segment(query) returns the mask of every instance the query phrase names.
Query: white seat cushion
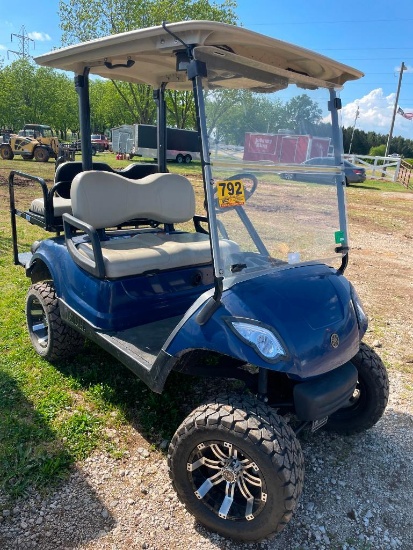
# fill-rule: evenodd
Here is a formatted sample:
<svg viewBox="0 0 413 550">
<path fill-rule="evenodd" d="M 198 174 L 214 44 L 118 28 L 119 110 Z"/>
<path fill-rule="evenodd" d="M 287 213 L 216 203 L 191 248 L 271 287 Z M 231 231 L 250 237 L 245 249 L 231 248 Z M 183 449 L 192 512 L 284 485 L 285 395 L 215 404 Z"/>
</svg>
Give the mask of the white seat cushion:
<svg viewBox="0 0 413 550">
<path fill-rule="evenodd" d="M 54 195 L 53 200 L 53 208 L 55 217 L 61 216 L 65 213 L 71 214 L 72 212 L 71 200 L 62 198 Z M 29 210 L 35 213 L 44 217 L 45 215 L 45 207 L 43 198 L 39 198 L 32 201 Z"/>
<path fill-rule="evenodd" d="M 152 174 L 138 180 L 131 180 L 119 174 L 93 170 L 77 174 L 73 180 L 71 188 L 71 197 L 74 216 L 97 229 L 117 226 L 129 220 L 140 218 L 144 218 L 157 221 L 161 223 L 178 223 L 188 221 L 195 215 L 195 195 L 190 182 L 183 176 L 177 174 L 165 173 Z"/>
<path fill-rule="evenodd" d="M 171 269 L 180 267 L 207 264 L 211 262 L 211 255 L 209 239 L 208 235 L 200 233 L 166 233 L 162 232 L 150 233 L 146 232 L 129 238 L 119 238 L 101 242 L 102 253 L 104 261 L 106 276 L 111 279 L 140 274 L 150 271 Z M 221 254 L 224 250 L 225 255 L 239 252 L 239 246 L 231 240 L 221 240 L 220 245 Z M 79 252 L 92 259 L 94 255 L 90 243 L 83 243 L 78 246 Z"/>
</svg>

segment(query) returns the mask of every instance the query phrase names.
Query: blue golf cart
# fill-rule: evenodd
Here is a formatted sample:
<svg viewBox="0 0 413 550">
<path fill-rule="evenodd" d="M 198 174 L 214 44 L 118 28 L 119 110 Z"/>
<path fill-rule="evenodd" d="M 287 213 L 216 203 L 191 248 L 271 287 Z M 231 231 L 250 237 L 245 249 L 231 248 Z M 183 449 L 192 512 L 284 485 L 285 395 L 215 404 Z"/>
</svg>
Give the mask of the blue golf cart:
<svg viewBox="0 0 413 550">
<path fill-rule="evenodd" d="M 179 426 L 169 446 L 168 461 L 172 482 L 181 501 L 200 522 L 221 535 L 239 540 L 257 540 L 282 529 L 291 517 L 303 488 L 304 464 L 297 433 L 305 427 L 352 434 L 371 428 L 381 417 L 388 401 L 388 380 L 384 365 L 373 349 L 361 341 L 369 324 L 358 295 L 344 275 L 349 255 L 344 169 L 339 116 L 341 104 L 338 92 L 344 83 L 363 76 L 359 71 L 297 46 L 227 24 L 204 21 L 184 21 L 110 36 L 56 50 L 35 59 L 40 65 L 73 72 L 79 99 L 82 161 L 59 163 L 52 188 L 39 177 L 22 174 L 38 183 L 42 195 L 23 211 L 16 207 L 15 170 L 9 178 L 14 261 L 24 267 L 31 282 L 26 304 L 28 330 L 35 350 L 52 363 L 81 352 L 85 337 L 94 341 L 140 377 L 154 392 L 161 392 L 170 372 L 241 380 L 246 390 L 216 397 L 199 406 Z M 90 75 L 152 86 L 157 107 L 158 135 L 157 163 L 134 163 L 119 171 L 92 160 L 89 94 Z M 202 177 L 189 178 L 167 171 L 165 90 L 192 91 L 202 155 Z M 268 133 L 255 141 L 255 158 L 246 150 L 238 121 L 244 116 L 258 124 L 259 117 L 302 95 L 318 105 L 323 117 L 307 118 L 308 109 L 298 109 L 296 119 L 288 120 L 293 135 L 320 136 L 329 144 L 325 152 L 310 149 L 311 139 L 292 141 L 285 131 L 279 140 Z M 17 216 L 57 234 L 33 243 L 30 251 L 18 251 Z M 313 170 L 316 177 L 301 180 L 297 168 L 304 159 L 328 155 L 335 160 Z M 275 120 L 266 120 L 264 128 L 276 127 Z"/>
</svg>

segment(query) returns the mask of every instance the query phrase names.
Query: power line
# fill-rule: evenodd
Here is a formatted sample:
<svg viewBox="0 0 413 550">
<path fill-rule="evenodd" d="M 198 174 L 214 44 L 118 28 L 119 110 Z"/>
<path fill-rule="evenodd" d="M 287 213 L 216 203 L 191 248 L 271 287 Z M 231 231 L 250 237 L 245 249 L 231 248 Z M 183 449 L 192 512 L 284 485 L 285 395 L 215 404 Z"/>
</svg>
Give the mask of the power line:
<svg viewBox="0 0 413 550">
<path fill-rule="evenodd" d="M 20 34 L 12 33 L 11 36 L 11 42 L 13 42 L 13 37 L 18 38 L 19 47 L 19 51 L 11 50 L 7 50 L 7 54 L 9 58 L 9 53 L 12 53 L 16 55 L 21 58 L 26 59 L 30 57 L 30 42 L 33 42 L 33 49 L 35 46 L 35 41 L 26 34 L 26 30 L 23 25 L 20 30 Z"/>
</svg>

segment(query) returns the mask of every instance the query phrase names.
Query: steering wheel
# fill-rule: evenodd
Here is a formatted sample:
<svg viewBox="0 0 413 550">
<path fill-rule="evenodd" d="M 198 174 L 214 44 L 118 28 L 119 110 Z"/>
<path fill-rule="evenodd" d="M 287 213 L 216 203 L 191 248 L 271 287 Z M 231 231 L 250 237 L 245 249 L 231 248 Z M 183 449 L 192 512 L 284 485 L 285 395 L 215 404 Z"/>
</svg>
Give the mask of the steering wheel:
<svg viewBox="0 0 413 550">
<path fill-rule="evenodd" d="M 256 176 L 250 173 L 241 173 L 230 177 L 228 180 L 249 180 L 252 182 L 247 186 L 244 181 L 244 187 L 245 199 L 247 200 L 253 195 L 256 190 L 258 183 Z"/>
</svg>

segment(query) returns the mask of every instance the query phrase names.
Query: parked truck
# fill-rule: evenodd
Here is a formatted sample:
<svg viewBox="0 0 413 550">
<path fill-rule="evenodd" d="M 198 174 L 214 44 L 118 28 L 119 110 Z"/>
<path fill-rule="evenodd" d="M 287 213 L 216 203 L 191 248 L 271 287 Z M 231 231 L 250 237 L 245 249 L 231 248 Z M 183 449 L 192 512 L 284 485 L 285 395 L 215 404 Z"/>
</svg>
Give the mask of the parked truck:
<svg viewBox="0 0 413 550">
<path fill-rule="evenodd" d="M 319 137 L 308 135 L 295 135 L 286 131 L 275 134 L 245 133 L 244 160 L 256 161 L 267 160 L 278 163 L 301 163 L 313 157 L 324 157 L 328 156 L 330 145 L 330 138 L 326 137 Z"/>
<path fill-rule="evenodd" d="M 114 153 L 122 153 L 129 154 L 131 159 L 134 155 L 144 157 L 157 158 L 157 130 L 155 125 L 135 124 L 133 125 L 125 125 L 112 129 L 112 145 Z M 200 144 L 196 131 L 183 129 L 167 128 L 167 147 L 166 158 L 180 163 L 189 163 L 193 160 L 200 160 Z"/>
</svg>

